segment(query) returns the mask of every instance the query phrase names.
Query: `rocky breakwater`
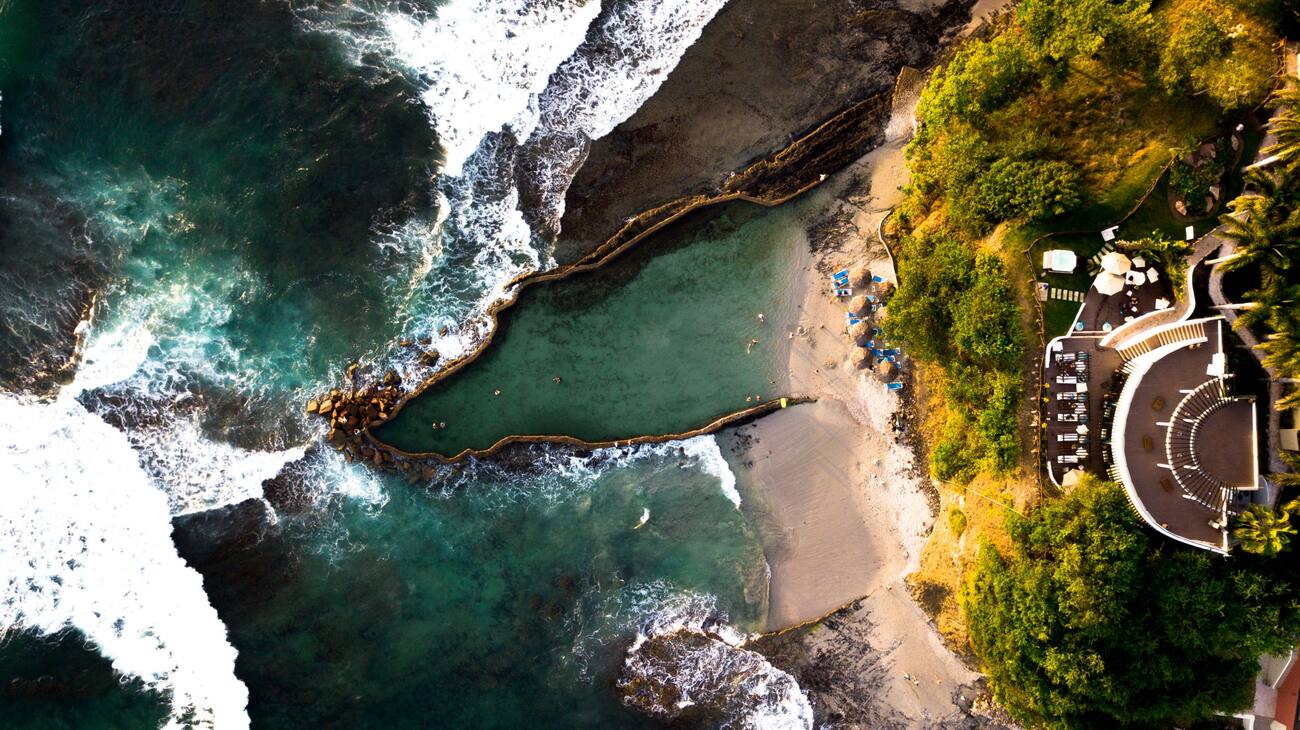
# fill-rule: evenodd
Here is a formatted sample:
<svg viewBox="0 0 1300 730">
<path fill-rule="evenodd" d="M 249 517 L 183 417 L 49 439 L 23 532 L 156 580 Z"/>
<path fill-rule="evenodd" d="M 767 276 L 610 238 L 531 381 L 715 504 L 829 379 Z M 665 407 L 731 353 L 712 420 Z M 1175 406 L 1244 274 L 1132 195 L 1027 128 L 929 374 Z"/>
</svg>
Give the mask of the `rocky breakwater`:
<svg viewBox="0 0 1300 730">
<path fill-rule="evenodd" d="M 306 405 L 306 412 L 328 421 L 330 427 L 324 438 L 330 447 L 341 453 L 348 462 L 363 462 L 404 476 L 411 482 L 433 479 L 435 468 L 424 459 L 414 459 L 374 439 L 368 429 L 379 426 L 395 415 L 407 394 L 402 386 L 402 377 L 391 369 L 376 381 L 358 386 L 357 363 L 348 367 L 346 389 L 334 388 L 327 393 L 309 400 Z"/>
</svg>

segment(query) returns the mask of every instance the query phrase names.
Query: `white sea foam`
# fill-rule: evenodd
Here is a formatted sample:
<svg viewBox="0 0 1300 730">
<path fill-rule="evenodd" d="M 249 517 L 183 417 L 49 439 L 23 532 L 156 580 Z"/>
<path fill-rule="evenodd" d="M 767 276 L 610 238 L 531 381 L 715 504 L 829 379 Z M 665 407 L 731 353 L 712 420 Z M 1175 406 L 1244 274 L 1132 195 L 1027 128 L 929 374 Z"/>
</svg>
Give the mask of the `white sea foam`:
<svg viewBox="0 0 1300 730">
<path fill-rule="evenodd" d="M 169 727 L 181 727 L 188 713 L 196 723 L 221 728 L 248 728 L 247 689 L 234 675 L 235 652 L 214 609 L 208 604 L 200 575 L 186 566 L 172 545 L 169 502 L 144 473 L 125 435 L 84 410 L 67 392 L 52 403 L 25 402 L 12 395 L 0 395 L 0 431 L 7 441 L 0 455 L 0 482 L 6 486 L 0 512 L 0 573 L 7 581 L 0 605 L 0 626 L 52 634 L 72 626 L 81 631 L 122 674 L 140 678 L 150 687 L 169 694 L 173 710 Z"/>
<path fill-rule="evenodd" d="M 743 647 L 752 638 L 736 630 L 718 609 L 714 597 L 681 591 L 660 580 L 648 584 L 624 587 L 605 608 L 597 630 L 582 638 L 586 643 L 615 627 L 633 628 L 637 633 L 626 654 L 619 684 L 627 703 L 653 716 L 672 721 L 690 706 L 707 705 L 725 717 L 722 728 L 777 730 L 806 730 L 812 727 L 813 713 L 808 699 L 792 676 L 770 664 L 764 656 Z M 665 696 L 676 697 L 670 706 L 659 702 Z"/>
<path fill-rule="evenodd" d="M 466 459 L 459 476 L 444 484 L 444 495 L 456 495 L 463 486 L 471 482 L 479 492 L 489 488 L 507 503 L 522 501 L 559 503 L 598 486 L 602 478 L 621 470 L 650 461 L 658 461 L 661 468 L 675 471 L 688 466 L 716 478 L 719 490 L 738 509 L 741 501 L 735 476 L 722 454 L 714 435 L 704 435 L 681 441 L 598 449 L 588 452 L 574 451 L 565 447 L 536 446 L 539 453 L 533 463 L 540 474 L 522 478 L 508 467 L 503 467 L 491 460 Z"/>
<path fill-rule="evenodd" d="M 722 453 L 715 436 L 711 435 L 702 435 L 677 443 L 685 450 L 686 454 L 697 460 L 703 470 L 719 479 L 721 492 L 739 509 L 741 505 L 741 497 L 738 490 L 736 477 Z"/>
<path fill-rule="evenodd" d="M 594 24 L 584 43 L 555 72 L 539 100 L 540 117 L 530 143 L 546 143 L 546 155 L 536 159 L 528 173 L 536 179 L 541 196 L 541 213 L 558 232 L 565 197 L 575 168 L 590 141 L 603 137 L 634 114 L 660 87 L 726 0 L 633 0 L 610 5 Z"/>
<path fill-rule="evenodd" d="M 445 155 L 437 192 L 442 201 L 436 219 L 414 219 L 379 236 L 377 244 L 406 258 L 408 276 L 425 276 L 424 296 L 409 311 L 408 335 L 435 338 L 433 345 L 447 360 L 470 350 L 490 332 L 486 308 L 508 295 L 504 285 L 521 273 L 552 267 L 546 244 L 530 229 L 520 208 L 520 185 L 526 185 L 540 197 L 536 214 L 555 233 L 573 173 L 590 140 L 606 135 L 651 97 L 725 0 L 616 0 L 601 10 L 598 0 L 453 0 L 433 13 L 378 11 L 365 2 L 328 12 L 314 6 L 298 11 L 305 28 L 337 37 L 359 66 L 379 56 L 416 77 Z M 416 381 L 429 374 L 414 356 L 399 352 L 388 364 Z M 516 147 L 528 140 L 533 148 L 522 153 Z"/>
<path fill-rule="evenodd" d="M 383 21 L 397 62 L 419 73 L 428 83 L 421 96 L 434 117 L 445 156 L 445 173 L 456 177 L 487 134 L 510 127 L 518 139 L 528 138 L 536 119 L 536 98 L 545 88 L 551 72 L 583 42 L 588 26 L 600 10 L 599 0 L 560 2 L 541 0 L 519 0 L 504 3 L 497 0 L 462 0 L 440 7 L 435 18 L 419 18 L 396 13 L 387 15 Z"/>
<path fill-rule="evenodd" d="M 126 437 L 139 452 L 139 460 L 159 488 L 165 493 L 173 515 L 208 510 L 262 496 L 262 482 L 274 476 L 287 463 L 301 458 L 305 450 L 300 446 L 279 451 L 250 451 L 206 437 L 201 431 L 195 413 L 168 412 L 167 408 L 190 396 L 183 391 L 169 395 L 172 384 L 183 379 L 175 365 L 148 357 L 156 339 L 142 322 L 129 319 L 110 331 L 90 333 L 81 368 L 60 397 L 70 398 L 92 389 L 111 388 L 130 399 L 132 408 L 160 397 L 170 400 L 146 424 L 131 430 Z"/>
</svg>

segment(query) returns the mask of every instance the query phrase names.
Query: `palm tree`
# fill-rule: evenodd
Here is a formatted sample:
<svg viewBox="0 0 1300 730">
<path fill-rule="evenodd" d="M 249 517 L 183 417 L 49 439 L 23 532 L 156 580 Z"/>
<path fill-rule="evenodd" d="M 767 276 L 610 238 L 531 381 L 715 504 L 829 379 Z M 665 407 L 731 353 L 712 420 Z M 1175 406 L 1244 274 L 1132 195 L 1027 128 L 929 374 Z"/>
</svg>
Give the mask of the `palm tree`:
<svg viewBox="0 0 1300 730">
<path fill-rule="evenodd" d="M 1300 186 L 1295 184 L 1289 171 L 1275 171 L 1271 173 L 1255 170 L 1248 175 L 1248 181 L 1257 188 L 1258 192 L 1238 197 L 1230 205 L 1232 212 L 1219 216 L 1223 227 L 1221 235 L 1235 243 L 1236 252 L 1219 262 L 1225 272 L 1242 269 L 1258 264 L 1268 267 L 1274 271 L 1284 271 L 1290 268 L 1300 249 L 1300 210 L 1294 198 Z"/>
<path fill-rule="evenodd" d="M 1297 531 L 1290 521 L 1292 511 L 1286 508 L 1276 511 L 1265 505 L 1257 504 L 1251 506 L 1237 518 L 1237 523 L 1232 532 L 1233 536 L 1240 541 L 1242 549 L 1248 552 L 1270 557 L 1274 556 L 1288 549 L 1291 538 Z M 1287 506 L 1294 506 L 1294 502 Z"/>
<path fill-rule="evenodd" d="M 1293 76 L 1288 78 L 1286 87 L 1275 92 L 1271 99 L 1272 105 L 1280 108 L 1269 122 L 1269 129 L 1276 138 L 1277 142 L 1261 151 L 1266 155 L 1275 156 L 1289 165 L 1300 159 L 1300 86 L 1300 80 Z"/>
</svg>

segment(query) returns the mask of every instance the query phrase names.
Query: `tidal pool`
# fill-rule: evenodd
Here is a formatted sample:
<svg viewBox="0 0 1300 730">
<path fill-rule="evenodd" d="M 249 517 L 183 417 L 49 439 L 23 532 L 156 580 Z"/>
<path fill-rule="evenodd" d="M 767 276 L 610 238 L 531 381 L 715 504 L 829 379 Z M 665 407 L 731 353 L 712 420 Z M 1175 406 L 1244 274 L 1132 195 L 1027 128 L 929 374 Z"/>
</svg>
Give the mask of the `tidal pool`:
<svg viewBox="0 0 1300 730">
<path fill-rule="evenodd" d="M 394 419 L 375 430 L 375 437 L 402 450 L 454 455 L 466 450 L 485 450 L 507 436 L 566 436 L 596 442 L 691 431 L 726 415 L 787 394 L 776 390 L 785 361 L 788 335 L 779 328 L 795 305 L 792 282 L 798 276 L 806 240 L 798 216 L 791 211 L 734 203 L 702 211 L 659 232 L 598 269 L 526 288 L 515 305 L 501 313 L 495 339 L 478 359 L 410 401 Z"/>
</svg>

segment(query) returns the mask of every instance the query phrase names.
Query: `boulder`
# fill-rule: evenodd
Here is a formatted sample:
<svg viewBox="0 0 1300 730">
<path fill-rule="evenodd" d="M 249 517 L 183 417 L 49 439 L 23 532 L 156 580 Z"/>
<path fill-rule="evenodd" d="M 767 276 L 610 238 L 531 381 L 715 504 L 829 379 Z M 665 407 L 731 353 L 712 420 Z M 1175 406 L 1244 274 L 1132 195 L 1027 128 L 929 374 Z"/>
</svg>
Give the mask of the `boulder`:
<svg viewBox="0 0 1300 730">
<path fill-rule="evenodd" d="M 306 413 L 316 413 L 318 408 L 318 402 L 314 399 L 308 401 L 306 408 Z"/>
</svg>

